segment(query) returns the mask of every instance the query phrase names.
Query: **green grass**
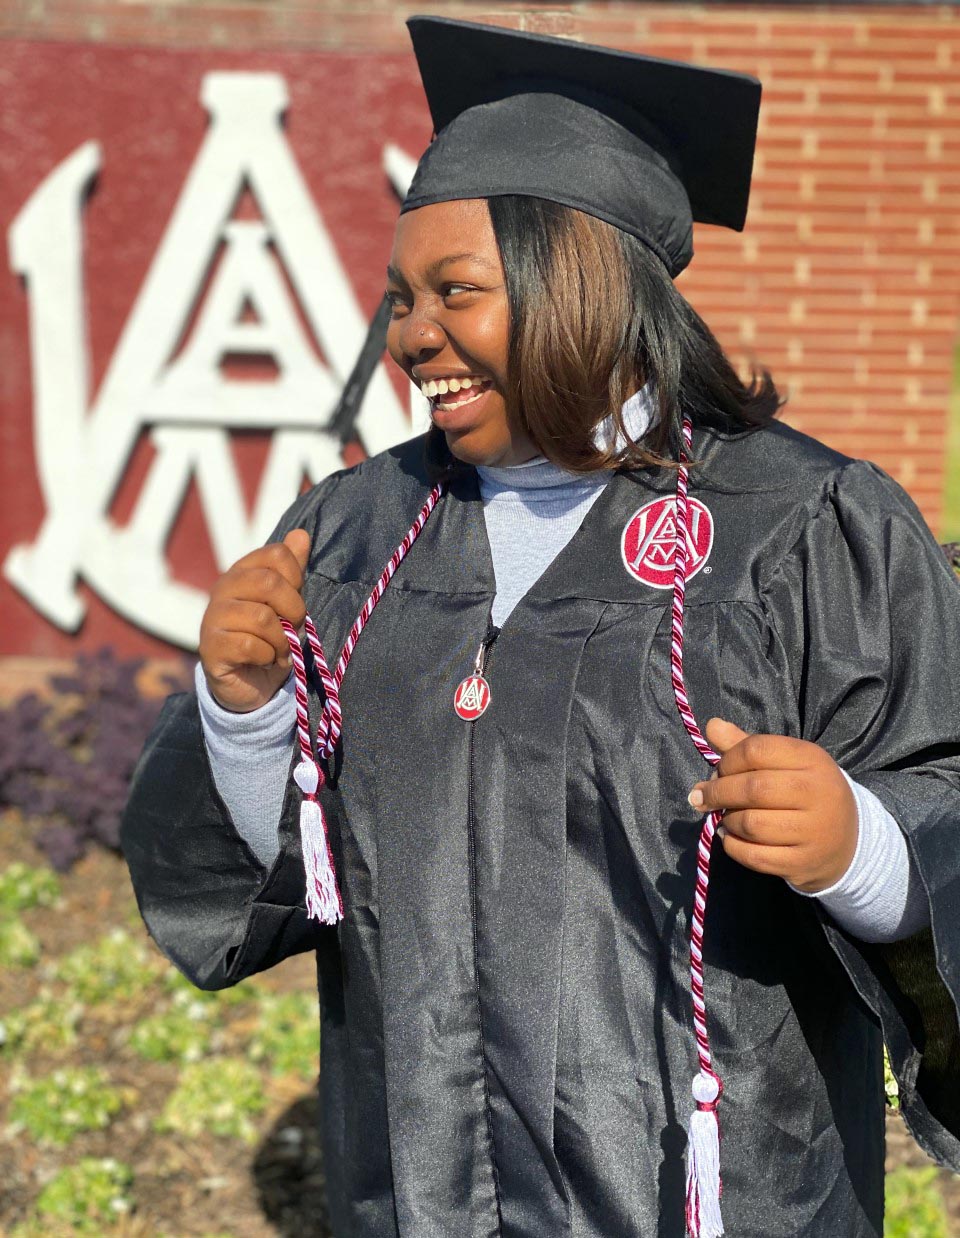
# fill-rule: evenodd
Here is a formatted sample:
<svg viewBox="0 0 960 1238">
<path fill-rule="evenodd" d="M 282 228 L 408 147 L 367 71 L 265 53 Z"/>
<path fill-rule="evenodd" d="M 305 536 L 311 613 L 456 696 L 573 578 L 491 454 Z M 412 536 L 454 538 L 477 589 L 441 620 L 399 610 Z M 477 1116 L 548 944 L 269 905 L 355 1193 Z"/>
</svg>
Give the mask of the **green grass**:
<svg viewBox="0 0 960 1238">
<path fill-rule="evenodd" d="M 59 961 L 54 972 L 55 979 L 65 985 L 70 999 L 85 1004 L 113 1003 L 119 1000 L 142 998 L 150 993 L 164 965 L 149 953 L 145 946 L 121 929 L 116 929 L 92 943 L 80 946 Z"/>
<path fill-rule="evenodd" d="M 40 1050 L 51 1051 L 69 1048 L 77 1042 L 77 1027 L 84 1013 L 82 1004 L 68 1002 L 55 995 L 48 989 L 43 989 L 33 1002 L 13 1010 L 0 1019 L 0 1058 L 18 1058 Z"/>
<path fill-rule="evenodd" d="M 60 881 L 48 868 L 32 866 L 17 862 L 10 865 L 0 873 L 0 909 L 4 912 L 15 912 L 37 907 L 49 907 L 54 905 L 60 896 Z"/>
<path fill-rule="evenodd" d="M 254 1066 L 240 1058 L 213 1058 L 185 1065 L 178 1086 L 169 1096 L 163 1112 L 154 1125 L 157 1130 L 176 1132 L 191 1140 L 207 1132 L 220 1137 L 236 1138 L 248 1143 L 254 1143 L 261 1134 L 254 1119 L 266 1106 L 262 1076 Z"/>
<path fill-rule="evenodd" d="M 214 1023 L 216 1008 L 206 1003 L 196 1002 L 185 1006 L 160 1011 L 144 1019 L 135 1025 L 130 1036 L 130 1047 L 140 1056 L 148 1060 L 189 1063 L 200 1060 L 209 1054 L 214 1044 L 216 1033 Z"/>
<path fill-rule="evenodd" d="M 950 1238 L 950 1228 L 942 1197 L 937 1185 L 937 1169 L 931 1167 L 922 1169 L 900 1168 L 886 1176 L 886 1212 L 883 1238 Z"/>
<path fill-rule="evenodd" d="M 0 919 L 0 967 L 7 968 L 13 967 L 24 968 L 32 967 L 39 961 L 41 953 L 40 942 L 18 917 L 11 916 Z"/>
<path fill-rule="evenodd" d="M 315 993 L 289 993 L 285 994 L 264 994 L 261 1000 L 257 1027 L 247 1049 L 252 1061 L 268 1063 L 272 1073 L 277 1075 L 294 1074 L 306 1081 L 315 1079 L 319 1070 L 319 1051 L 317 997 Z"/>
<path fill-rule="evenodd" d="M 34 1219 L 14 1230 L 14 1238 L 32 1238 L 65 1231 L 72 1235 L 99 1235 L 116 1227 L 133 1208 L 132 1187 L 133 1173 L 130 1167 L 112 1159 L 83 1158 L 76 1164 L 60 1171 L 44 1188 L 36 1201 Z"/>
<path fill-rule="evenodd" d="M 49 1075 L 34 1079 L 24 1076 L 14 1076 L 11 1080 L 12 1099 L 9 1108 L 10 1125 L 14 1132 L 22 1130 L 39 1145 L 50 1147 L 64 1147 L 80 1132 L 106 1128 L 131 1096 L 124 1090 L 110 1086 L 106 1071 L 89 1067 L 76 1067 L 56 1071 Z"/>
<path fill-rule="evenodd" d="M 944 515 L 940 541 L 960 541 L 960 347 L 955 354 L 954 375 L 948 417 Z"/>
</svg>

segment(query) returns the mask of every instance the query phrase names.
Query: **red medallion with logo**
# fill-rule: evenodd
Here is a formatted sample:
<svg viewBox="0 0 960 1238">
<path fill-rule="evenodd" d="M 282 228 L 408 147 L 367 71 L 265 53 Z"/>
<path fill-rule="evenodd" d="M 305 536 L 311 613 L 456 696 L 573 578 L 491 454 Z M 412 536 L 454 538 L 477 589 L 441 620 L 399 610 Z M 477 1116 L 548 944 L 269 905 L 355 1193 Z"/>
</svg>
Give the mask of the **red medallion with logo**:
<svg viewBox="0 0 960 1238">
<path fill-rule="evenodd" d="M 467 721 L 472 721 L 480 717 L 487 709 L 491 700 L 491 691 L 488 683 L 482 675 L 472 674 L 461 682 L 456 691 L 454 701 L 454 708 L 459 717 Z"/>
<path fill-rule="evenodd" d="M 638 580 L 654 588 L 668 589 L 673 587 L 676 532 L 676 503 L 674 495 L 652 500 L 635 512 L 624 528 L 621 541 L 621 555 L 627 571 Z M 705 566 L 712 548 L 714 532 L 713 517 L 708 508 L 697 499 L 688 498 L 686 539 L 687 557 L 685 576 L 687 581 Z"/>
</svg>

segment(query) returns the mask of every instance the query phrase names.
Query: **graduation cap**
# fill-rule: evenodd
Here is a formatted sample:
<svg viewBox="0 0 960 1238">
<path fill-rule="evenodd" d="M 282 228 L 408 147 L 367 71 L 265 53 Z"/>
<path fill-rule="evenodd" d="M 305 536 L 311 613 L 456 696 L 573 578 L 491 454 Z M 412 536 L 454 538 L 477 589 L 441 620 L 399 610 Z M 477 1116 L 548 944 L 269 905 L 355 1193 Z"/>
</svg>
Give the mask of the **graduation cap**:
<svg viewBox="0 0 960 1238">
<path fill-rule="evenodd" d="M 407 21 L 437 135 L 421 159 L 401 211 L 449 200 L 517 194 L 540 197 L 584 211 L 640 238 L 676 276 L 691 261 L 693 220 L 741 229 L 745 223 L 761 89 L 760 82 L 751 76 L 486 25 L 419 15 Z"/>
</svg>

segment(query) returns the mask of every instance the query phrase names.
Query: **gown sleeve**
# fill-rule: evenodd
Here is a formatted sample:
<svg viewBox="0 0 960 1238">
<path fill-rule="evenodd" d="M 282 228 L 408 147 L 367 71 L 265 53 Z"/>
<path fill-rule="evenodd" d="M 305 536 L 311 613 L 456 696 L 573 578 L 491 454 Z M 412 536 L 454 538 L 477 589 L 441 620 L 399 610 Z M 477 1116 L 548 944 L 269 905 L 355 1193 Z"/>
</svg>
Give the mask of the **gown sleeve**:
<svg viewBox="0 0 960 1238">
<path fill-rule="evenodd" d="M 878 797 L 902 829 L 929 908 L 929 925 L 905 940 L 883 944 L 859 942 L 819 910 L 823 930 L 859 994 L 878 1019 L 898 1082 L 903 1116 L 921 1147 L 941 1162 L 960 1170 L 960 1033 L 957 1026 L 960 989 L 960 584 L 912 500 L 882 469 L 867 461 L 853 460 L 834 474 L 821 503 L 764 589 L 766 606 L 791 664 L 803 738 L 820 744 L 846 772 Z"/>
<path fill-rule="evenodd" d="M 264 865 L 238 831 L 213 779 L 195 692 L 175 694 L 166 701 L 135 768 L 121 824 L 120 841 L 144 923 L 161 951 L 200 989 L 226 988 L 299 952 L 319 948 L 334 930 L 307 919 L 304 904 L 304 871 L 297 832 L 298 794 L 288 777 L 279 826 L 280 852 L 270 866 Z M 325 482 L 294 503 L 268 540 L 280 540 L 291 528 L 306 527 L 313 535 Z"/>
</svg>

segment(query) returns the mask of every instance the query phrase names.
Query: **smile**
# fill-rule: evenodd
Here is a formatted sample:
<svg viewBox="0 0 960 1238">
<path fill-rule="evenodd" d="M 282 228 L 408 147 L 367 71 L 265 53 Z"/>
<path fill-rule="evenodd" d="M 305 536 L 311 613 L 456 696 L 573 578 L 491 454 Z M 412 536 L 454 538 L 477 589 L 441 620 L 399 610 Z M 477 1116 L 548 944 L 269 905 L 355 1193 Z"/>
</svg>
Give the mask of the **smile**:
<svg viewBox="0 0 960 1238">
<path fill-rule="evenodd" d="M 444 401 L 438 398 L 433 401 L 435 407 L 447 411 L 462 408 L 477 401 L 485 394 L 485 390 L 481 390 L 462 398 L 452 401 Z"/>
<path fill-rule="evenodd" d="M 420 383 L 421 393 L 429 399 L 434 408 L 449 411 L 464 407 L 480 398 L 491 386 L 491 380 L 475 376 L 454 376 L 437 380 L 424 381 Z"/>
</svg>

